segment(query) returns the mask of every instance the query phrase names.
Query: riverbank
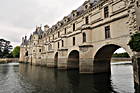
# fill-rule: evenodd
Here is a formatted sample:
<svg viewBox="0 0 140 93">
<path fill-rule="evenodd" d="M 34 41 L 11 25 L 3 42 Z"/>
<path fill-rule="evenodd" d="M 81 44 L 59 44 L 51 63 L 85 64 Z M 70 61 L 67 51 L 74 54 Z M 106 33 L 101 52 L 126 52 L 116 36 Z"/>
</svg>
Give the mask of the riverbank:
<svg viewBox="0 0 140 93">
<path fill-rule="evenodd" d="M 132 59 L 130 58 L 113 58 L 112 57 L 111 62 L 115 62 L 126 61 L 132 61 Z"/>
<path fill-rule="evenodd" d="M 15 62 L 19 62 L 19 58 L 0 58 L 0 63 L 8 63 Z"/>
</svg>

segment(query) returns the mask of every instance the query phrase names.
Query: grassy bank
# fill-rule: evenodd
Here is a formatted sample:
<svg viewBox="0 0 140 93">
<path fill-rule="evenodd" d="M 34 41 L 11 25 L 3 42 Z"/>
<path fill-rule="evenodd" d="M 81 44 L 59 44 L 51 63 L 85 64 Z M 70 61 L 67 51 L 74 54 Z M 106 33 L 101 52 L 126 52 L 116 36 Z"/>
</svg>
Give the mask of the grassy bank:
<svg viewBox="0 0 140 93">
<path fill-rule="evenodd" d="M 0 58 L 0 63 L 7 63 L 14 62 L 18 62 L 19 60 L 19 58 Z"/>
<path fill-rule="evenodd" d="M 115 62 L 126 61 L 132 61 L 132 59 L 130 58 L 113 58 L 112 57 L 111 62 Z"/>
</svg>

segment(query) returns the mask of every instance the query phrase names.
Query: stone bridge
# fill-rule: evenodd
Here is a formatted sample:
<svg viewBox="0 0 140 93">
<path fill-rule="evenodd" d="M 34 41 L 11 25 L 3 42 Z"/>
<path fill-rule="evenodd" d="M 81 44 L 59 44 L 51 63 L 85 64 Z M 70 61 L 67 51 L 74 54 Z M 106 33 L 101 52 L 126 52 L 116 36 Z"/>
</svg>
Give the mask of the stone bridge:
<svg viewBox="0 0 140 93">
<path fill-rule="evenodd" d="M 30 64 L 39 65 L 45 65 L 48 67 L 56 67 L 59 69 L 79 69 L 80 74 L 81 73 L 102 73 L 106 72 L 110 73 L 111 69 L 110 62 L 111 62 L 111 58 L 113 54 L 117 49 L 121 48 L 125 49 L 128 54 L 132 57 L 134 56 L 134 55 L 128 44 L 131 35 L 135 33 L 140 31 L 139 16 L 140 16 L 139 9 L 140 5 L 138 1 L 136 0 L 102 0 L 92 1 L 88 0 L 81 6 L 76 10 L 73 10 L 71 14 L 68 16 L 64 17 L 64 19 L 60 21 L 55 25 L 50 28 L 46 25 L 45 27 L 44 25 L 44 31 L 42 31 L 41 27 L 36 27 L 36 31 L 32 34 L 28 40 L 26 36 L 22 40 L 20 55 L 20 61 L 23 62 L 29 62 Z M 139 68 L 135 68 L 134 70 L 135 82 L 139 83 Z M 138 64 L 134 64 L 134 68 L 138 66 Z"/>
</svg>

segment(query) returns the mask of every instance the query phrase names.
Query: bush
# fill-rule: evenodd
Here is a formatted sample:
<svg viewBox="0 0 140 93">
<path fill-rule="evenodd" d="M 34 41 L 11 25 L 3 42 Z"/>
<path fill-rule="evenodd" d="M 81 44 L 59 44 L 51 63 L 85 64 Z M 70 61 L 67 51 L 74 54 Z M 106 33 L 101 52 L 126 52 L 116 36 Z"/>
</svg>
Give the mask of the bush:
<svg viewBox="0 0 140 93">
<path fill-rule="evenodd" d="M 19 58 L 20 54 L 20 46 L 16 46 L 12 52 L 13 57 L 15 58 Z"/>
<path fill-rule="evenodd" d="M 128 44 L 132 50 L 133 51 L 140 52 L 140 33 L 137 33 L 133 35 L 132 34 L 131 39 Z"/>
</svg>

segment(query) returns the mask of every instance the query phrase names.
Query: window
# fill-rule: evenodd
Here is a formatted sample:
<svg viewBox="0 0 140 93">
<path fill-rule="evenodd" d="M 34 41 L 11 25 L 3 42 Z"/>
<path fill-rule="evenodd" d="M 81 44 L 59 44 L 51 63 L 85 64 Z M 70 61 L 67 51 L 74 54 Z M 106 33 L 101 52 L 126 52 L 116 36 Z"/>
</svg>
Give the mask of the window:
<svg viewBox="0 0 140 93">
<path fill-rule="evenodd" d="M 65 29 L 65 35 L 67 33 L 67 29 L 65 27 L 64 31 Z"/>
<path fill-rule="evenodd" d="M 137 0 L 136 4 L 139 9 L 139 2 Z"/>
<path fill-rule="evenodd" d="M 49 38 L 49 43 L 50 41 L 50 36 Z"/>
<path fill-rule="evenodd" d="M 28 56 L 28 50 L 25 54 L 25 56 Z"/>
<path fill-rule="evenodd" d="M 83 33 L 83 42 L 86 42 L 86 33 Z"/>
<path fill-rule="evenodd" d="M 85 17 L 85 24 L 89 24 L 89 17 L 87 17 L 89 16 Z"/>
<path fill-rule="evenodd" d="M 109 17 L 109 7 L 107 5 L 104 9 L 104 18 L 105 18 Z"/>
<path fill-rule="evenodd" d="M 62 47 L 64 47 L 64 41 L 62 39 Z"/>
<path fill-rule="evenodd" d="M 53 36 L 53 41 L 54 39 L 54 34 Z"/>
<path fill-rule="evenodd" d="M 110 38 L 110 26 L 106 26 L 105 29 L 105 39 Z"/>
<path fill-rule="evenodd" d="M 73 25 L 73 31 L 75 31 L 75 22 Z"/>
<path fill-rule="evenodd" d="M 60 36 L 60 32 L 58 32 L 58 39 Z"/>
<path fill-rule="evenodd" d="M 43 50 L 39 49 L 39 53 L 40 52 Z"/>
<path fill-rule="evenodd" d="M 59 41 L 58 43 L 58 50 L 59 48 Z"/>
<path fill-rule="evenodd" d="M 75 14 L 73 14 L 73 17 L 75 17 Z"/>
<path fill-rule="evenodd" d="M 75 46 L 75 37 L 73 37 L 73 46 Z"/>
</svg>

